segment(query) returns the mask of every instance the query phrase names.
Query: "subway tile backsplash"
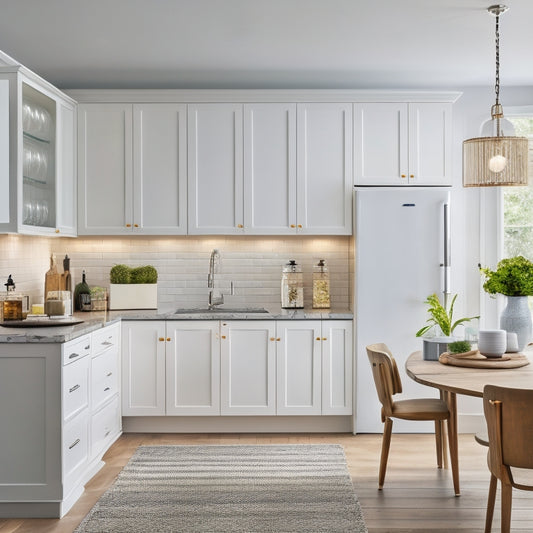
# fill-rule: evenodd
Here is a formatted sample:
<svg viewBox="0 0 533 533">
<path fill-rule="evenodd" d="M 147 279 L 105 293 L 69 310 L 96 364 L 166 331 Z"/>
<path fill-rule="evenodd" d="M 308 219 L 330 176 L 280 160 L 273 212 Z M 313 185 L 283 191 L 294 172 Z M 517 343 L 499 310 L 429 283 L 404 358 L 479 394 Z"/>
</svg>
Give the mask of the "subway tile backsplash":
<svg viewBox="0 0 533 533">
<path fill-rule="evenodd" d="M 17 290 L 29 293 L 33 302 L 43 299 L 44 274 L 49 267 L 49 255 L 55 252 L 61 272 L 63 256 L 69 254 L 74 285 L 80 281 L 82 270 L 86 269 L 88 284 L 109 287 L 109 271 L 113 265 L 123 263 L 132 266 L 151 264 L 158 270 L 158 305 L 163 310 L 179 307 L 202 306 L 207 304 L 207 276 L 211 250 L 217 247 L 221 256 L 220 268 L 216 278 L 228 305 L 241 306 L 280 305 L 281 268 L 290 258 L 302 265 L 304 273 L 304 299 L 306 306 L 311 306 L 312 268 L 320 259 L 326 259 L 330 271 L 332 308 L 350 308 L 351 281 L 350 277 L 352 237 L 313 237 L 309 236 L 287 237 L 262 237 L 258 236 L 212 237 L 155 237 L 147 236 L 125 237 L 79 237 L 75 239 L 62 238 L 58 239 L 3 234 L 0 238 L 0 279 L 7 279 L 8 274 L 12 274 L 17 283 Z M 235 295 L 229 295 L 230 281 L 234 281 Z"/>
</svg>

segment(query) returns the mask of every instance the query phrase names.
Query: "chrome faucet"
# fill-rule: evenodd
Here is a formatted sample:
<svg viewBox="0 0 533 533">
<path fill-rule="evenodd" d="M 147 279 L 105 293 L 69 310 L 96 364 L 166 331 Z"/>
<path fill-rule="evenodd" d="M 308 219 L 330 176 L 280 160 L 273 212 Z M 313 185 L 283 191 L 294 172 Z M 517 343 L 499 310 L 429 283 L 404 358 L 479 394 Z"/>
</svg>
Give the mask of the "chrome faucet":
<svg viewBox="0 0 533 533">
<path fill-rule="evenodd" d="M 211 309 L 215 307 L 216 305 L 220 305 L 224 303 L 224 299 L 223 295 L 219 290 L 215 288 L 215 274 L 220 264 L 220 255 L 218 249 L 213 249 L 211 253 L 209 265 L 208 281 L 207 285 L 210 290 L 208 300 L 209 308 Z"/>
<path fill-rule="evenodd" d="M 215 287 L 215 275 L 220 266 L 220 254 L 218 249 L 213 249 L 210 257 L 208 278 L 207 285 L 209 289 L 208 306 L 210 309 L 214 309 L 215 307 L 224 303 L 224 296 L 220 290 Z M 230 284 L 230 294 L 234 295 L 234 286 L 233 281 Z"/>
</svg>

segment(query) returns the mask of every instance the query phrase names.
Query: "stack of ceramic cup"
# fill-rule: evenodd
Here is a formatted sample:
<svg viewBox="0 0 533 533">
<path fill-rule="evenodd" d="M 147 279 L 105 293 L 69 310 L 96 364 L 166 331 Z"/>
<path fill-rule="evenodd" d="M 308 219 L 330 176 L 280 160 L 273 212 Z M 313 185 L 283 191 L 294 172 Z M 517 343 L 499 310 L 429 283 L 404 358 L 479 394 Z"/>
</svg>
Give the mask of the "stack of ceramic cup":
<svg viewBox="0 0 533 533">
<path fill-rule="evenodd" d="M 507 333 L 505 330 L 497 329 L 492 330 L 480 330 L 478 336 L 478 349 L 480 353 L 488 358 L 500 358 L 506 352 L 507 346 Z"/>
</svg>

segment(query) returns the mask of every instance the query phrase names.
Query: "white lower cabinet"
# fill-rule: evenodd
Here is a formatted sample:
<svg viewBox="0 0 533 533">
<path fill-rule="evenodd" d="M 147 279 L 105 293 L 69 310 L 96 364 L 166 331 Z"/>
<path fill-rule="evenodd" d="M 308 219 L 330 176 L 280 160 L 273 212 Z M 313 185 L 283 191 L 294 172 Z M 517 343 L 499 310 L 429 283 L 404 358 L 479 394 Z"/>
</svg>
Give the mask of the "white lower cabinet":
<svg viewBox="0 0 533 533">
<path fill-rule="evenodd" d="M 276 352 L 275 321 L 257 321 L 234 321 L 221 323 L 221 415 L 276 415 L 276 400 L 275 396 L 276 386 Z"/>
<path fill-rule="evenodd" d="M 121 432 L 118 380 L 113 381 L 120 351 L 120 324 L 118 323 L 65 343 L 0 343 L 0 518 L 19 517 L 60 517 L 67 513 L 83 492 L 85 483 L 102 467 L 101 457 Z M 103 415 L 105 430 L 102 435 L 96 422 Z M 101 381 L 102 374 L 98 369 L 104 369 L 107 380 Z M 101 395 L 97 392 L 101 386 L 107 391 Z"/>
<path fill-rule="evenodd" d="M 123 321 L 122 326 L 122 416 L 152 416 L 341 415 L 350 415 L 352 411 L 352 322 L 347 320 L 248 320 L 220 321 L 213 320 L 149 321 Z"/>
</svg>

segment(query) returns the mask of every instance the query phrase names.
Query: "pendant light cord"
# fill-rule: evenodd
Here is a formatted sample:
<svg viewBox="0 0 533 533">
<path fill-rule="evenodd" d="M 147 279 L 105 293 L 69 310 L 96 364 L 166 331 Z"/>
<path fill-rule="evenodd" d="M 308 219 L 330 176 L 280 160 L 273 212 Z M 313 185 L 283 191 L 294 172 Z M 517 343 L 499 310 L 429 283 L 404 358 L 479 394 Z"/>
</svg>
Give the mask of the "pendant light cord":
<svg viewBox="0 0 533 533">
<path fill-rule="evenodd" d="M 499 71 L 500 63 L 500 58 L 499 41 L 500 37 L 499 32 L 499 15 L 496 15 L 496 23 L 495 27 L 496 29 L 495 33 L 496 55 L 495 57 L 496 61 L 496 72 L 495 83 L 496 105 L 500 104 L 499 103 L 500 79 Z"/>
</svg>

